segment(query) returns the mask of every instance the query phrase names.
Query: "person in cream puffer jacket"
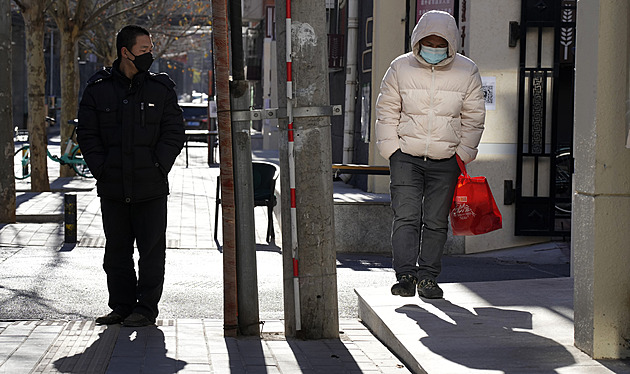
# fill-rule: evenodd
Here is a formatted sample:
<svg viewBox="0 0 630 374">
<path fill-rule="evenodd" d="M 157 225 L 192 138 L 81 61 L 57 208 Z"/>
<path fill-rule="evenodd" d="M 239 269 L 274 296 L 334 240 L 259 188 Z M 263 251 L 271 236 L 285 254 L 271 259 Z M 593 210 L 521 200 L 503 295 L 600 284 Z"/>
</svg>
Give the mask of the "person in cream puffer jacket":
<svg viewBox="0 0 630 374">
<path fill-rule="evenodd" d="M 390 190 L 394 215 L 392 234 L 393 266 L 398 280 L 392 288 L 393 295 L 414 296 L 416 287 L 420 296 L 440 299 L 444 294 L 435 281 L 441 270 L 441 259 L 448 228 L 448 215 L 455 187 L 460 170 L 455 155 L 459 156 L 464 163 L 474 161 L 484 128 L 485 106 L 478 69 L 473 61 L 457 52 L 459 32 L 454 18 L 446 12 L 430 11 L 423 15 L 414 29 L 411 38 L 412 51 L 393 60 L 382 81 L 376 104 L 376 130 L 377 146 L 381 155 L 389 160 L 391 173 Z"/>
</svg>

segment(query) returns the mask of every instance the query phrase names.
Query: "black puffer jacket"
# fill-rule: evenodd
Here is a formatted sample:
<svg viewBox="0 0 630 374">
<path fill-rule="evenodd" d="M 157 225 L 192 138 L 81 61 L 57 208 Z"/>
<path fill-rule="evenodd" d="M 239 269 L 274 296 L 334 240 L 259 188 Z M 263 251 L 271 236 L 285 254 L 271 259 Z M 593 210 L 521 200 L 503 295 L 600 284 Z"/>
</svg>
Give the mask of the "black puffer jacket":
<svg viewBox="0 0 630 374">
<path fill-rule="evenodd" d="M 103 69 L 90 78 L 79 107 L 77 139 L 86 162 L 97 180 L 97 189 L 99 196 L 129 203 L 145 201 L 167 195 L 169 191 L 167 175 L 183 147 L 184 139 L 184 129 L 182 111 L 178 104 L 173 81 L 165 74 L 137 73 L 131 81 L 120 72 L 118 59 L 112 67 Z"/>
</svg>

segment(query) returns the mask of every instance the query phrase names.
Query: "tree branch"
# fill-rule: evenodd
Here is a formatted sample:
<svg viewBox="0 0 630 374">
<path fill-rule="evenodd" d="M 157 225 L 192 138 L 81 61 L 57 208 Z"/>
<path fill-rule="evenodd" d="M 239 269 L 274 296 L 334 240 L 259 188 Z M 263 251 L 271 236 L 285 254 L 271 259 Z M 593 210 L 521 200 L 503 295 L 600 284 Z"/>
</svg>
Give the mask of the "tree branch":
<svg viewBox="0 0 630 374">
<path fill-rule="evenodd" d="M 96 18 L 102 14 L 108 7 L 120 1 L 121 0 L 111 0 L 99 8 L 85 21 L 84 25 L 84 29 L 91 29 L 96 23 Z M 127 12 L 144 7 L 153 1 L 151 0 L 147 0 L 147 1 L 131 7 L 122 10 L 112 15 L 106 17 L 98 21 L 98 23 L 106 21 L 119 16 Z"/>
</svg>

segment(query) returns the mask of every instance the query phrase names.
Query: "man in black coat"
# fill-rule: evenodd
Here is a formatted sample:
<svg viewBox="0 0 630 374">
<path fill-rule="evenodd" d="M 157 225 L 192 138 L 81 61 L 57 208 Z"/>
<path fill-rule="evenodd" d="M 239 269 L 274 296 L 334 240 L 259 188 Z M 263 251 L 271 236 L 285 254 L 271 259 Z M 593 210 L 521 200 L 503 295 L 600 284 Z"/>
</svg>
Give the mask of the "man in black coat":
<svg viewBox="0 0 630 374">
<path fill-rule="evenodd" d="M 101 201 L 101 209 L 106 242 L 103 266 L 107 276 L 110 313 L 96 319 L 98 324 L 115 324 L 122 323 L 126 326 L 145 326 L 155 323 L 164 280 L 167 212 L 168 174 L 184 144 L 184 131 L 182 111 L 178 104 L 173 82 L 165 73 L 155 74 L 148 71 L 153 59 L 152 53 L 153 45 L 149 32 L 138 26 L 126 26 L 117 34 L 116 45 L 118 58 L 111 67 L 105 68 L 90 78 L 79 107 L 77 137 L 83 156 L 97 182 L 97 191 Z M 134 240 L 139 252 L 138 272 L 137 277 L 134 265 Z"/>
</svg>

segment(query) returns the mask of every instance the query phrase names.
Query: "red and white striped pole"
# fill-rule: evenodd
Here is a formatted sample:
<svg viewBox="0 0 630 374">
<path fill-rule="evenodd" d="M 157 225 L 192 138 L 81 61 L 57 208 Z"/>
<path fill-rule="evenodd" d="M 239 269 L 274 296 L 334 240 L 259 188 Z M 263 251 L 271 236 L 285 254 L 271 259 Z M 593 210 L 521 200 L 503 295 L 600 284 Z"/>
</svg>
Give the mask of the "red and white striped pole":
<svg viewBox="0 0 630 374">
<path fill-rule="evenodd" d="M 301 331 L 301 325 L 300 299 L 299 284 L 298 249 L 297 228 L 296 198 L 295 181 L 295 168 L 294 145 L 293 112 L 292 114 L 293 100 L 292 64 L 291 27 L 291 0 L 286 0 L 286 61 L 287 87 L 286 85 L 287 99 L 288 131 L 288 148 L 289 180 L 291 207 L 290 211 L 291 217 L 291 242 L 293 269 L 294 302 L 295 308 L 295 315 L 296 331 Z"/>
</svg>

